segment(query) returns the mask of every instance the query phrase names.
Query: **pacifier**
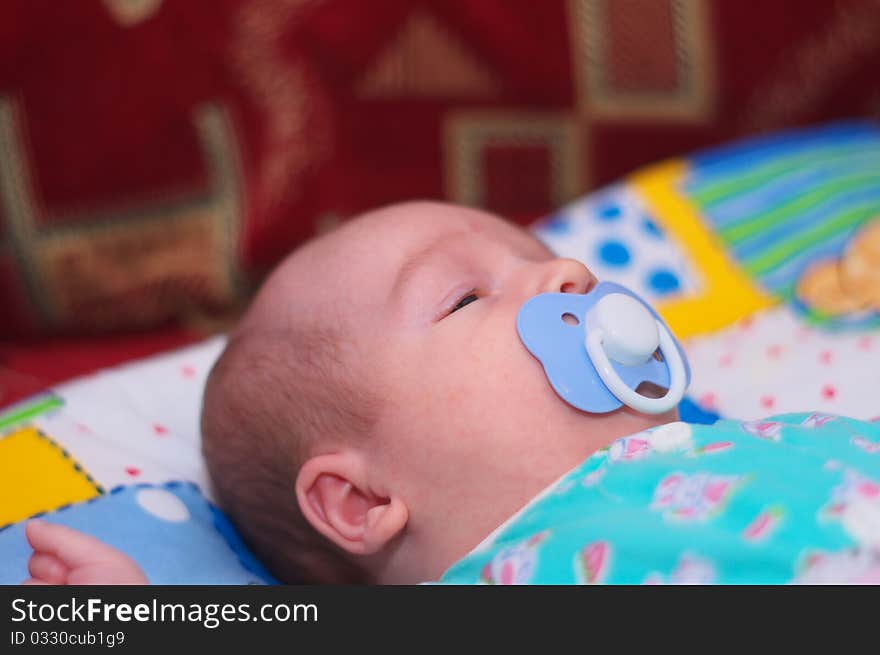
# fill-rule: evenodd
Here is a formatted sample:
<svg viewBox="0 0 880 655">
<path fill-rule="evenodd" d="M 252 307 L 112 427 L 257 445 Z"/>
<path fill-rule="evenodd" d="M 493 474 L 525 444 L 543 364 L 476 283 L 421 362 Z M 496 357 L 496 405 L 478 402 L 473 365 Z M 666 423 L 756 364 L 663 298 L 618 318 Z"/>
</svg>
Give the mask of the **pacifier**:
<svg viewBox="0 0 880 655">
<path fill-rule="evenodd" d="M 552 387 L 563 400 L 581 410 L 593 413 L 606 413 L 627 405 L 641 412 L 652 414 L 665 412 L 680 403 L 690 379 L 690 371 L 684 351 L 654 309 L 630 290 L 618 284 L 605 281 L 586 294 L 546 293 L 532 297 L 523 304 L 517 319 L 517 329 L 523 344 L 541 363 Z M 645 381 L 668 389 L 661 398 L 651 398 L 637 392 L 636 388 Z"/>
</svg>

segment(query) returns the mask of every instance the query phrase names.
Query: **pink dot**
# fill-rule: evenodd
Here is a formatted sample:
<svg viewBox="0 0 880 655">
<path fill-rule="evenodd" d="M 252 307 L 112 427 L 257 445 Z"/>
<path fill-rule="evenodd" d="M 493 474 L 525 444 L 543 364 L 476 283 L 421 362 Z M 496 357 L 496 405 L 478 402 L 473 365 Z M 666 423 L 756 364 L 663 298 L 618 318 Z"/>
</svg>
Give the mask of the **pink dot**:
<svg viewBox="0 0 880 655">
<path fill-rule="evenodd" d="M 773 359 L 778 359 L 782 352 L 783 348 L 779 344 L 775 344 L 768 347 L 766 353 L 768 358 Z"/>
<path fill-rule="evenodd" d="M 761 406 L 766 409 L 771 409 L 775 406 L 776 402 L 776 398 L 770 395 L 766 395 L 761 397 L 760 402 Z"/>
<path fill-rule="evenodd" d="M 732 447 L 733 443 L 729 441 L 712 442 L 703 447 L 703 452 L 713 452 L 726 450 Z"/>
<path fill-rule="evenodd" d="M 161 437 L 166 436 L 168 432 L 167 428 L 160 424 L 153 424 L 153 429 L 156 435 Z"/>
<path fill-rule="evenodd" d="M 509 561 L 505 561 L 502 565 L 500 573 L 500 580 L 502 584 L 512 584 L 515 580 L 515 571 L 513 563 Z"/>
<path fill-rule="evenodd" d="M 803 341 L 809 338 L 812 333 L 812 329 L 802 326 L 797 329 L 796 337 L 798 341 Z"/>
<path fill-rule="evenodd" d="M 76 422 L 74 425 L 79 433 L 84 434 L 92 434 L 92 430 L 86 425 L 82 423 Z"/>
<path fill-rule="evenodd" d="M 125 471 L 128 475 L 132 477 L 136 477 L 140 475 L 141 472 L 139 468 L 133 467 L 127 467 L 126 466 Z"/>
<path fill-rule="evenodd" d="M 740 326 L 743 331 L 749 331 L 753 324 L 753 317 L 746 317 L 740 321 Z"/>
<path fill-rule="evenodd" d="M 832 363 L 833 355 L 832 351 L 828 350 L 825 350 L 820 353 L 818 358 L 820 363 L 825 365 L 829 365 Z"/>
<path fill-rule="evenodd" d="M 821 394 L 824 399 L 831 400 L 835 398 L 837 394 L 836 388 L 833 385 L 827 384 L 822 387 Z"/>
<path fill-rule="evenodd" d="M 707 392 L 700 396 L 699 400 L 699 404 L 704 407 L 712 409 L 716 407 L 717 398 L 715 392 Z"/>
<path fill-rule="evenodd" d="M 860 350 L 865 351 L 869 351 L 872 349 L 873 341 L 870 336 L 862 336 L 858 341 L 857 345 Z"/>
<path fill-rule="evenodd" d="M 870 481 L 866 481 L 868 482 L 863 482 L 858 485 L 857 488 L 860 494 L 866 497 L 872 498 L 875 497 L 880 496 L 880 484 Z"/>
<path fill-rule="evenodd" d="M 733 360 L 732 354 L 726 353 L 719 358 L 718 365 L 722 367 L 726 367 L 730 366 Z"/>
<path fill-rule="evenodd" d="M 194 377 L 196 373 L 195 369 L 191 366 L 187 365 L 183 365 L 180 370 L 183 377 L 190 378 Z"/>
</svg>

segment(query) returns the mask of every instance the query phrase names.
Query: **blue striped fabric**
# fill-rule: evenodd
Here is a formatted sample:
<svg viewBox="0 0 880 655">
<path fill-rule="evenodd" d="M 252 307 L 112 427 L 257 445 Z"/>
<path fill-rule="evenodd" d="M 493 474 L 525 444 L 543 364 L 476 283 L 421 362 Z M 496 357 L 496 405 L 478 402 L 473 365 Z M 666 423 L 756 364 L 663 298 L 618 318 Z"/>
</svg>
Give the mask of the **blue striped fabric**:
<svg viewBox="0 0 880 655">
<path fill-rule="evenodd" d="M 706 220 L 737 261 L 769 291 L 791 300 L 798 280 L 808 266 L 823 259 L 838 259 L 857 230 L 869 220 L 880 217 L 880 125 L 869 122 L 845 122 L 817 128 L 795 130 L 770 137 L 759 138 L 696 155 L 691 160 L 691 170 L 681 189 L 698 205 Z"/>
</svg>

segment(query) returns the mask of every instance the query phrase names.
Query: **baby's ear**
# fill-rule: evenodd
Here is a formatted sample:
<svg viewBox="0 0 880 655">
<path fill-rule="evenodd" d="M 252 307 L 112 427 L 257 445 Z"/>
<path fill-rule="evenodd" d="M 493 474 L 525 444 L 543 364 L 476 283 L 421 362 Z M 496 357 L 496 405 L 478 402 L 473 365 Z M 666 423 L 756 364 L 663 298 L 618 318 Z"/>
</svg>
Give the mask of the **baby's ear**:
<svg viewBox="0 0 880 655">
<path fill-rule="evenodd" d="M 295 490 L 300 509 L 305 517 L 315 529 L 347 552 L 358 555 L 369 555 L 380 551 L 403 530 L 408 520 L 408 509 L 401 499 L 395 496 L 387 497 L 374 493 L 367 483 L 364 463 L 359 454 L 352 452 L 342 452 L 315 456 L 307 461 L 301 468 L 296 481 Z"/>
</svg>

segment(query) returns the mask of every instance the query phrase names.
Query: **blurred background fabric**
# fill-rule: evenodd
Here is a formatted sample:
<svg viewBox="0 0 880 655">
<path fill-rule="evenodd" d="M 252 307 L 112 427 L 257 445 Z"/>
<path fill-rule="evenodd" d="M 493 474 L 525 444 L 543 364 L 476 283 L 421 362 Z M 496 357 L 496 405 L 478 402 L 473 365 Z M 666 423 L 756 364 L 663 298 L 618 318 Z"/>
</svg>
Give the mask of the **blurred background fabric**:
<svg viewBox="0 0 880 655">
<path fill-rule="evenodd" d="M 0 405 L 85 371 L 191 341 L 228 325 L 267 271 L 295 245 L 368 208 L 409 198 L 434 198 L 486 208 L 524 224 L 642 165 L 746 136 L 838 118 L 880 117 L 880 0 L 771 0 L 760 4 L 729 0 L 369 0 L 4 0 L 0 10 Z"/>
</svg>

